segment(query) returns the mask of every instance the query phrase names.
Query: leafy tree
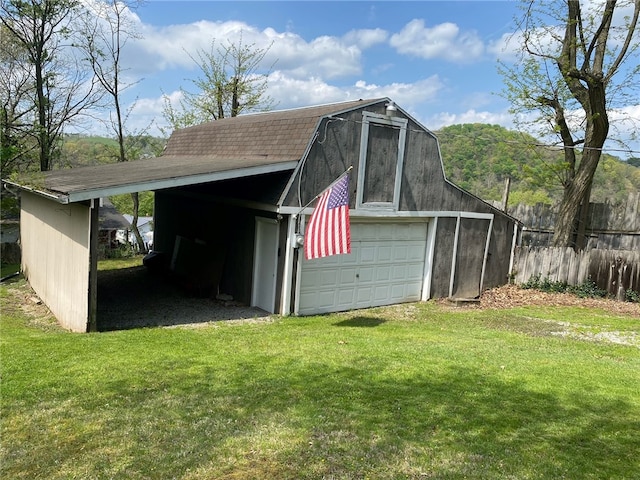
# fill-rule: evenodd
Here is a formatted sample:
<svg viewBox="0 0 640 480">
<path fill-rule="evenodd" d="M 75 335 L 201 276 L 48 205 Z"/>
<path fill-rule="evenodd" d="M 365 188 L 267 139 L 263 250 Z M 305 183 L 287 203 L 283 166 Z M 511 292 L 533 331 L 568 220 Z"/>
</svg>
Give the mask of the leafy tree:
<svg viewBox="0 0 640 480">
<path fill-rule="evenodd" d="M 607 154 L 603 154 L 599 165 L 594 177 L 592 191 L 592 200 L 600 202 L 624 202 L 628 197 L 629 193 L 640 191 L 640 170 L 617 158 Z"/>
<path fill-rule="evenodd" d="M 134 207 L 132 197 L 128 194 L 113 195 L 109 198 L 111 202 L 120 213 L 133 215 Z M 154 192 L 148 191 L 140 192 L 139 197 L 139 201 L 138 212 L 140 216 L 153 216 L 154 208 Z"/>
<path fill-rule="evenodd" d="M 41 171 L 49 170 L 53 167 L 56 156 L 59 152 L 61 138 L 65 127 L 80 117 L 85 111 L 98 103 L 101 95 L 95 89 L 94 78 L 88 73 L 79 59 L 74 57 L 73 50 L 64 42 L 71 35 L 73 22 L 77 13 L 79 2 L 75 0 L 2 0 L 0 4 L 0 23 L 10 32 L 15 42 L 24 53 L 25 69 L 29 74 L 33 83 L 32 100 L 35 111 L 35 121 L 30 133 L 38 145 L 38 156 Z"/>
<path fill-rule="evenodd" d="M 182 97 L 178 107 L 174 106 L 168 96 L 164 95 L 163 117 L 172 130 L 254 111 L 263 111 L 271 109 L 274 103 L 273 99 L 266 94 L 268 74 L 259 74 L 258 70 L 269 48 L 261 49 L 252 44 L 246 46 L 241 39 L 236 43 L 229 42 L 224 46 L 216 48 L 213 41 L 209 51 L 199 50 L 195 57 L 190 56 L 201 72 L 201 76 L 191 81 L 196 88 L 194 93 L 180 88 Z"/>
<path fill-rule="evenodd" d="M 94 136 L 89 136 L 81 134 L 66 134 L 63 142 L 61 154 L 61 165 L 66 168 L 117 163 L 119 159 L 119 145 L 117 139 Z M 132 135 L 124 137 L 125 148 L 130 158 L 134 159 L 156 157 L 160 155 L 166 143 L 165 139 L 148 135 Z"/>
<path fill-rule="evenodd" d="M 555 1 L 551 0 L 523 0 L 524 15 L 519 25 L 522 47 L 522 60 L 513 67 L 502 65 L 501 70 L 506 84 L 505 95 L 511 102 L 515 114 L 538 113 L 533 123 L 542 127 L 544 132 L 557 136 L 563 148 L 563 161 L 558 164 L 556 172 L 563 188 L 563 194 L 555 224 L 553 245 L 584 247 L 584 217 L 588 208 L 594 176 L 602 155 L 602 148 L 610 133 L 610 110 L 629 101 L 629 96 L 638 83 L 635 79 L 640 71 L 637 62 L 630 62 L 638 48 L 636 32 L 640 10 L 640 0 L 584 2 L 576 0 Z"/>
</svg>

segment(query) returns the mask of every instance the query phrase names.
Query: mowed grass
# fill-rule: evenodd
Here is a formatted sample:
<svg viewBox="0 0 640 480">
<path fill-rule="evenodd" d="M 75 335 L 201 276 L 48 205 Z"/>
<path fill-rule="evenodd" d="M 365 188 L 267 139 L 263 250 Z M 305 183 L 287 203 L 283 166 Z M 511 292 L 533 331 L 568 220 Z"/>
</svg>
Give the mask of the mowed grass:
<svg viewBox="0 0 640 480">
<path fill-rule="evenodd" d="M 269 321 L 223 322 L 196 327 L 154 328 L 87 334 L 67 333 L 46 319 L 32 317 L 17 306 L 11 289 L 25 288 L 21 281 L 0 287 L 2 306 L 1 334 L 2 410 L 0 477 L 8 479 L 328 479 L 636 479 L 640 471 L 640 347 L 557 334 L 586 325 L 601 332 L 624 332 L 631 340 L 640 333 L 640 318 L 616 316 L 604 311 L 559 307 L 494 310 L 456 310 L 431 302 L 313 317 L 275 318 Z"/>
</svg>

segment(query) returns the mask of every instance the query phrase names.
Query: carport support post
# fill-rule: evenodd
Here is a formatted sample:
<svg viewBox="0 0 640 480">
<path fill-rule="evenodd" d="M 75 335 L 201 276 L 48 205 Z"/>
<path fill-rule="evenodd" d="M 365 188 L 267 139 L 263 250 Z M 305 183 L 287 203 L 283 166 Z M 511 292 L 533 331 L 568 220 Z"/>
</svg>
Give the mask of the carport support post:
<svg viewBox="0 0 640 480">
<path fill-rule="evenodd" d="M 281 315 L 286 316 L 291 314 L 291 295 L 293 276 L 293 262 L 295 250 L 294 243 L 296 239 L 296 231 L 297 215 L 288 215 L 287 234 L 287 239 L 285 249 L 285 253 L 284 274 L 281 301 L 281 306 L 280 311 Z"/>
<path fill-rule="evenodd" d="M 90 209 L 90 222 L 89 255 L 89 284 L 88 293 L 87 332 L 93 332 L 97 331 L 97 276 L 99 225 L 99 213 L 100 199 L 92 199 Z"/>
</svg>

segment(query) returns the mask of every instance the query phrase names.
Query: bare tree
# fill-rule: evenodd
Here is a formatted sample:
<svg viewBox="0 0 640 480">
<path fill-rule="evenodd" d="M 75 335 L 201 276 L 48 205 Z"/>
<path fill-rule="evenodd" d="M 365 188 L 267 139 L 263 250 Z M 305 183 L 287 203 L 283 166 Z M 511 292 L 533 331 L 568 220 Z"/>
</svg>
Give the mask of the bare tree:
<svg viewBox="0 0 640 480">
<path fill-rule="evenodd" d="M 0 23 L 0 151 L 1 171 L 4 178 L 20 170 L 25 170 L 31 167 L 32 161 L 37 145 L 30 137 L 29 133 L 32 128 L 35 110 L 32 100 L 34 92 L 31 74 L 26 57 L 26 51 L 17 41 L 9 29 Z"/>
<path fill-rule="evenodd" d="M 0 0 L 0 20 L 3 26 L 8 29 L 25 53 L 33 83 L 33 102 L 36 113 L 32 134 L 38 145 L 40 170 L 45 171 L 52 168 L 56 154 L 59 150 L 63 129 L 100 101 L 100 95 L 95 88 L 94 78 L 87 72 L 80 59 L 74 57 L 72 48 L 65 42 L 72 32 L 71 24 L 77 12 L 78 4 L 77 0 Z"/>
<path fill-rule="evenodd" d="M 640 9 L 640 0 L 583 2 L 576 0 L 553 1 L 523 0 L 524 14 L 519 26 L 522 43 L 522 62 L 514 67 L 503 67 L 502 71 L 506 84 L 505 95 L 512 103 L 515 114 L 538 112 L 533 124 L 546 126 L 545 133 L 557 135 L 564 152 L 564 161 L 556 171 L 563 187 L 563 195 L 556 220 L 553 242 L 554 246 L 572 246 L 578 249 L 584 247 L 584 229 L 593 178 L 601 157 L 603 147 L 610 134 L 610 111 L 630 101 L 629 92 L 637 87 L 638 63 L 631 60 L 639 47 L 636 34 Z"/>
<path fill-rule="evenodd" d="M 178 108 L 174 107 L 166 95 L 163 114 L 165 121 L 174 129 L 220 119 L 254 111 L 267 111 L 275 105 L 273 99 L 266 94 L 270 69 L 265 73 L 258 73 L 264 59 L 270 48 L 258 48 L 253 44 L 245 45 L 241 39 L 236 43 L 229 42 L 224 46 L 216 48 L 214 40 L 208 51 L 200 50 L 191 58 L 201 71 L 201 76 L 191 81 L 196 88 L 194 93 L 181 88 L 182 99 Z"/>
<path fill-rule="evenodd" d="M 133 105 L 127 111 L 123 111 L 122 100 L 122 93 L 138 81 L 124 82 L 124 69 L 122 61 L 122 53 L 129 40 L 139 38 L 131 18 L 131 12 L 138 6 L 137 2 L 126 2 L 118 0 L 103 0 L 87 4 L 80 46 L 85 52 L 97 80 L 109 99 L 109 103 L 113 110 L 108 121 L 108 125 L 115 134 L 118 144 L 119 151 L 118 162 L 125 162 L 136 158 L 136 149 L 127 147 L 135 143 L 130 141 L 131 135 L 126 134 L 126 121 Z M 133 205 L 133 217 L 131 227 L 141 252 L 147 250 L 137 225 L 139 213 L 139 202 L 138 191 L 131 194 Z"/>
</svg>

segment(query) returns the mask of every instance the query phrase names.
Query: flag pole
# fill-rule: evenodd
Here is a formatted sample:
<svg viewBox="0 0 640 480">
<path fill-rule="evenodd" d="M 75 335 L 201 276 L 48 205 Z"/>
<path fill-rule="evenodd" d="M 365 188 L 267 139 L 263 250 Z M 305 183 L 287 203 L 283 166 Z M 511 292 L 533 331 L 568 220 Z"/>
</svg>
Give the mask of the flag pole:
<svg viewBox="0 0 640 480">
<path fill-rule="evenodd" d="M 337 183 L 339 181 L 353 169 L 353 164 L 347 168 L 348 169 L 344 172 L 337 178 L 328 186 L 319 193 L 313 198 L 296 213 L 292 217 L 297 218 L 304 209 L 305 209 L 318 198 L 327 190 Z"/>
</svg>

